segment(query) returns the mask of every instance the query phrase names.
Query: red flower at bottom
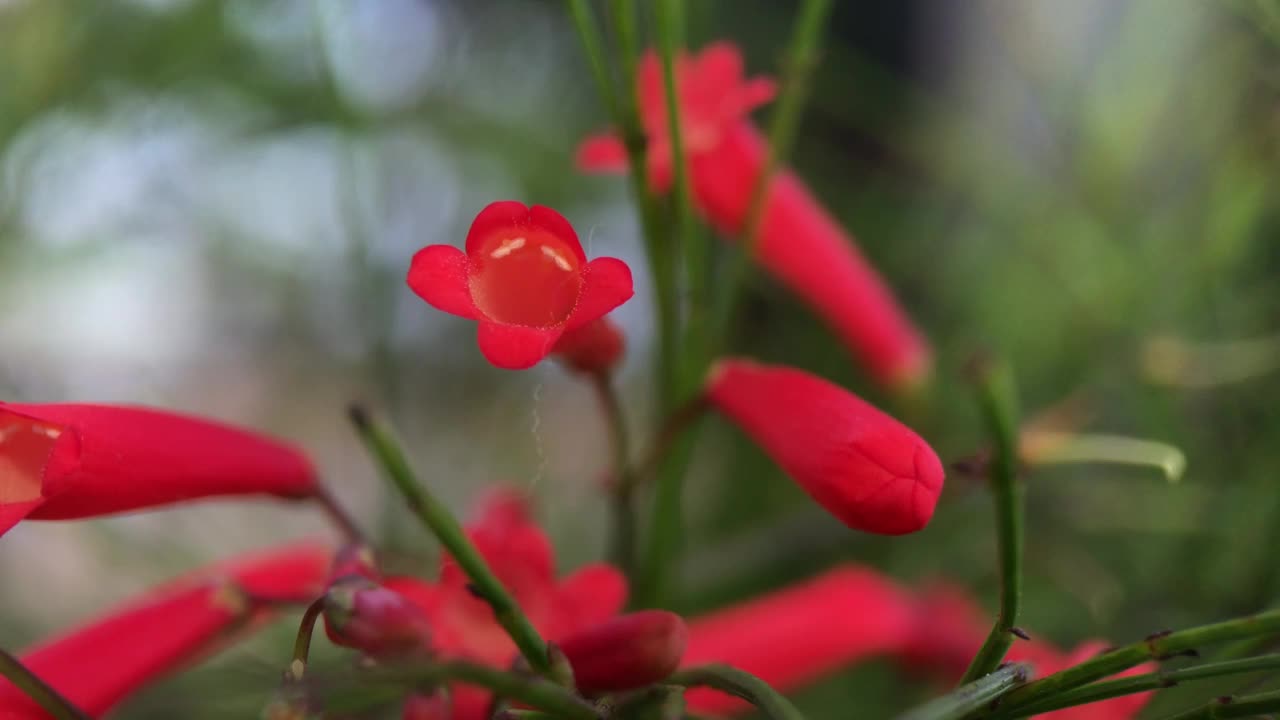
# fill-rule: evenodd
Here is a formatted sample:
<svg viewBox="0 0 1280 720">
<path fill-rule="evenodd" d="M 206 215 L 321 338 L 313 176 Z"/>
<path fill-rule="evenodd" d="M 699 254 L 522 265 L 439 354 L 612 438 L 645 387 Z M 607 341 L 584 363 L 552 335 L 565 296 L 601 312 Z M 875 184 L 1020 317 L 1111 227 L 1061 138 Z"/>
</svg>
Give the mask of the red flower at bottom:
<svg viewBox="0 0 1280 720">
<path fill-rule="evenodd" d="M 630 269 L 620 260 L 606 257 L 588 261 L 574 229 L 564 217 L 550 208 L 511 201 L 490 203 L 476 218 L 467 235 L 464 252 L 448 245 L 431 245 L 415 254 L 406 280 L 413 291 L 438 310 L 479 321 L 478 342 L 482 354 L 496 367 L 521 370 L 535 365 L 547 355 L 561 335 L 595 321 L 634 295 Z"/>
<path fill-rule="evenodd" d="M 552 546 L 544 533 L 530 519 L 524 499 L 509 490 L 491 495 L 483 502 L 477 517 L 466 529 L 471 540 L 542 636 L 553 643 L 616 615 L 621 609 L 628 593 L 625 578 L 614 567 L 603 564 L 588 565 L 562 579 L 556 579 Z M 471 660 L 502 668 L 508 667 L 518 653 L 512 641 L 496 621 L 490 607 L 467 589 L 468 579 L 453 561 L 444 561 L 438 585 L 410 577 L 387 578 L 383 586 L 405 595 L 421 607 L 432 625 L 432 648 L 441 656 Z M 476 688 L 460 684 L 449 688 L 454 720 L 481 720 L 488 705 L 489 694 Z"/>
</svg>

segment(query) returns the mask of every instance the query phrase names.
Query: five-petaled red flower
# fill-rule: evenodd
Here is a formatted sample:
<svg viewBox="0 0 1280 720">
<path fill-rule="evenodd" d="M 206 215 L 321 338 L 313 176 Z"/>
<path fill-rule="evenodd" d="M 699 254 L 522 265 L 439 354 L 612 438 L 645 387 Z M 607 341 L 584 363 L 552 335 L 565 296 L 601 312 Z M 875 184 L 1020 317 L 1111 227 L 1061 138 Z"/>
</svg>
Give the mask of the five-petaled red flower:
<svg viewBox="0 0 1280 720">
<path fill-rule="evenodd" d="M 552 209 L 536 205 L 529 207 L 513 200 L 491 203 L 476 217 L 466 237 L 465 252 L 449 245 L 431 245 L 415 254 L 407 278 L 408 285 L 428 303 L 445 312 L 478 321 L 478 343 L 482 354 L 495 366 L 512 370 L 532 367 L 549 354 L 559 337 L 598 319 L 633 296 L 631 270 L 619 259 L 604 257 L 588 261 L 574 229 L 564 217 Z"/>
</svg>

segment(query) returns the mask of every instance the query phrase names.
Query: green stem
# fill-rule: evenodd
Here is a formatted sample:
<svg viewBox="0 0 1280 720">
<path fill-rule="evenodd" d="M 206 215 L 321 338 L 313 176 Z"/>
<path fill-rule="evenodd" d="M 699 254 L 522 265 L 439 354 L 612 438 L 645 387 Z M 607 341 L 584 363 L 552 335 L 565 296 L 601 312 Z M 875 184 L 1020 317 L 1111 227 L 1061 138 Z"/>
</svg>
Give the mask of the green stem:
<svg viewBox="0 0 1280 720">
<path fill-rule="evenodd" d="M 637 483 L 630 459 L 630 443 L 626 420 L 611 375 L 607 373 L 594 373 L 591 378 L 593 387 L 601 405 L 609 428 L 613 461 L 612 507 L 614 514 L 614 535 L 611 555 L 616 563 L 630 579 L 634 580 L 635 560 L 636 525 L 634 495 Z"/>
<path fill-rule="evenodd" d="M 574 695 L 570 690 L 541 678 L 532 677 L 464 661 L 451 661 L 419 668 L 407 667 L 375 673 L 375 677 L 384 676 L 395 681 L 412 683 L 416 687 L 433 686 L 452 681 L 483 688 L 492 692 L 495 697 L 509 699 L 552 714 L 564 720 L 600 720 L 600 715 L 590 704 Z"/>
<path fill-rule="evenodd" d="M 308 606 L 301 620 L 298 632 L 296 636 L 292 660 L 286 675 L 288 680 L 296 682 L 303 679 L 309 659 L 309 652 L 314 632 L 314 628 L 326 605 L 327 597 L 321 597 Z"/>
<path fill-rule="evenodd" d="M 804 720 L 804 716 L 790 701 L 761 679 L 749 673 L 726 665 L 711 664 L 681 670 L 670 677 L 667 683 L 689 687 L 700 686 L 709 687 L 742 699 L 752 704 L 772 720 Z"/>
<path fill-rule="evenodd" d="M 546 644 L 532 624 L 468 538 L 462 527 L 445 506 L 417 481 L 402 450 L 386 429 L 375 423 L 363 408 L 354 405 L 350 410 L 350 417 L 361 438 L 408 503 L 410 509 L 430 532 L 436 536 L 471 582 L 477 592 L 492 608 L 497 621 L 512 639 L 531 668 L 541 674 L 548 674 L 551 670 Z"/>
<path fill-rule="evenodd" d="M 79 709 L 25 666 L 20 660 L 6 651 L 0 649 L 0 676 L 6 679 L 15 687 L 30 698 L 55 720 L 93 720 L 90 716 Z"/>
<path fill-rule="evenodd" d="M 1018 480 L 1018 409 L 1016 388 L 1011 370 L 1003 362 L 994 362 L 980 368 L 979 385 L 980 401 L 985 421 L 992 436 L 994 452 L 990 476 L 996 509 L 1001 585 L 999 614 L 991 632 L 961 680 L 962 684 L 971 682 L 995 670 L 1012 644 L 1021 602 L 1024 522 L 1023 487 Z"/>
<path fill-rule="evenodd" d="M 1183 682 L 1227 676 L 1280 668 L 1280 654 L 1267 655 L 1231 661 L 1210 663 L 1183 669 L 1155 672 L 1089 684 L 1076 689 L 1058 694 L 1043 701 L 1021 706 L 1014 711 L 993 713 L 990 720 L 1008 720 L 1036 715 L 1064 708 L 1087 704 L 1125 695 L 1172 687 Z"/>
<path fill-rule="evenodd" d="M 986 707 L 1009 691 L 1025 683 L 1029 676 L 1030 666 L 1026 664 L 1009 664 L 926 704 L 900 715 L 898 720 L 959 720 L 974 711 Z"/>
<path fill-rule="evenodd" d="M 1215 720 L 1229 718 L 1242 718 L 1280 711 L 1280 690 L 1238 697 L 1229 696 L 1221 697 L 1202 706 L 1169 718 L 1168 720 Z"/>
<path fill-rule="evenodd" d="M 808 97 L 813 68 L 816 67 L 823 39 L 823 29 L 834 4 L 830 0 L 804 0 L 795 23 L 786 56 L 782 92 L 769 126 L 768 154 L 764 166 L 754 184 L 739 249 L 730 271 L 730 281 L 725 287 L 727 298 L 719 304 L 720 312 L 717 319 L 718 343 L 726 343 L 733 317 L 745 291 L 750 262 L 758 245 L 766 205 L 767 191 L 778 168 L 784 166 L 793 146 L 803 109 Z"/>
<path fill-rule="evenodd" d="M 698 427 L 692 423 L 686 430 L 674 438 L 667 453 L 659 463 L 655 496 L 651 513 L 650 527 L 635 599 L 638 607 L 668 607 L 672 577 L 677 574 L 678 557 L 683 548 L 683 504 L 682 500 L 683 478 L 691 460 Z"/>
<path fill-rule="evenodd" d="M 1164 659 L 1197 650 L 1208 645 L 1280 633 L 1280 608 L 1275 608 L 1258 614 L 1166 634 L 1158 634 L 1107 653 L 1029 684 L 1010 693 L 1001 704 L 1006 709 L 1022 708 L 1098 680 L 1111 676 L 1152 659 Z"/>
<path fill-rule="evenodd" d="M 569 10 L 585 52 L 592 75 L 602 100 L 611 116 L 617 118 L 620 113 L 617 97 L 613 89 L 609 68 L 607 64 L 602 36 L 597 28 L 596 22 L 586 0 L 568 0 Z"/>
</svg>

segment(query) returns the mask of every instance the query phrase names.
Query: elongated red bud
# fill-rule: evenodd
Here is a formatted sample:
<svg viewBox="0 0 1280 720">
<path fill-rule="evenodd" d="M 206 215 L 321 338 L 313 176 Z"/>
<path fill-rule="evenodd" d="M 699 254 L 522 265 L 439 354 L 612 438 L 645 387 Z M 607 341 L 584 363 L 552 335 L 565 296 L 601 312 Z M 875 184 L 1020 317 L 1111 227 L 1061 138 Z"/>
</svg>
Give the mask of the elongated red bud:
<svg viewBox="0 0 1280 720">
<path fill-rule="evenodd" d="M 261 590 L 286 596 L 315 595 L 324 582 L 329 560 L 328 549 L 310 543 L 293 545 L 220 563 L 151 591 L 86 624 L 22 652 L 22 662 L 69 701 L 96 718 L 135 691 L 219 648 L 229 632 L 270 611 L 251 605 Z M 0 679 L 0 716 L 15 720 L 42 720 L 48 716 L 20 691 Z"/>
<path fill-rule="evenodd" d="M 599 374 L 608 372 L 613 369 L 621 358 L 625 349 L 625 339 L 620 328 L 606 316 L 562 335 L 553 348 L 552 353 L 568 367 L 577 372 L 587 374 Z"/>
<path fill-rule="evenodd" d="M 252 432 L 208 420 L 141 407 L 77 404 L 0 404 L 0 535 L 26 516 L 35 519 L 68 519 L 103 515 L 216 496 L 265 494 L 288 498 L 310 497 L 317 489 L 316 473 L 305 455 L 287 444 Z"/>
<path fill-rule="evenodd" d="M 687 631 L 684 621 L 676 614 L 664 611 L 652 610 L 618 616 L 571 635 L 559 643 L 559 647 L 571 664 L 578 689 L 586 694 L 593 694 L 626 690 L 642 687 L 661 681 L 676 669 L 685 650 Z"/>
<path fill-rule="evenodd" d="M 427 650 L 430 638 L 430 624 L 422 609 L 399 593 L 359 577 L 352 577 L 332 585 L 327 593 L 324 614 L 326 633 L 334 644 L 359 650 L 373 657 L 393 657 L 404 656 Z"/>
<path fill-rule="evenodd" d="M 918 531 L 928 523 L 943 485 L 944 473 L 940 460 L 927 443 L 906 426 L 841 387 L 794 368 L 764 365 L 742 360 L 724 360 L 711 370 L 706 390 L 710 403 L 756 441 L 812 498 L 849 527 L 880 534 L 896 535 Z"/>
</svg>

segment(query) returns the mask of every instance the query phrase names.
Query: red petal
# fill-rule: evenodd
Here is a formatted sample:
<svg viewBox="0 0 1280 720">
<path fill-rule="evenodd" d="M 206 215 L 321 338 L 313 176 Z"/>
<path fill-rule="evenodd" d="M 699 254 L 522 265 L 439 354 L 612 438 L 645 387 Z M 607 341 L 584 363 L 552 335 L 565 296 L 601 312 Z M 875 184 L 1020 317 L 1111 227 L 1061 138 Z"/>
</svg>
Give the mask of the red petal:
<svg viewBox="0 0 1280 720">
<path fill-rule="evenodd" d="M 435 612 L 439 597 L 439 588 L 432 584 L 419 578 L 410 576 L 395 576 L 387 578 L 383 583 L 384 586 L 403 595 L 429 615 Z"/>
<path fill-rule="evenodd" d="M 626 171 L 628 164 L 628 158 L 625 146 L 614 133 L 603 133 L 589 136 L 579 144 L 575 158 L 575 164 L 578 169 L 590 173 L 621 173 Z"/>
<path fill-rule="evenodd" d="M 640 688 L 663 680 L 676 669 L 684 652 L 688 634 L 684 621 L 677 614 L 660 610 L 647 610 L 620 616 L 586 628 L 560 640 L 558 646 L 573 667 L 575 683 L 580 691 L 589 695 Z"/>
<path fill-rule="evenodd" d="M 775 80 L 769 77 L 757 77 L 746 81 L 741 88 L 740 102 L 742 103 L 741 111 L 745 113 L 759 106 L 769 103 L 775 98 L 777 91 L 777 84 Z"/>
<path fill-rule="evenodd" d="M 496 367 L 507 369 L 526 369 L 535 365 L 548 355 L 552 347 L 565 329 L 557 327 L 541 328 L 500 324 L 481 320 L 479 324 L 477 338 L 480 349 L 485 358 Z"/>
<path fill-rule="evenodd" d="M 601 622 L 617 614 L 624 607 L 628 594 L 627 579 L 617 568 L 604 563 L 597 563 L 582 567 L 562 580 L 557 592 L 560 599 L 558 605 L 562 610 L 565 621 L 565 632 Z"/>
<path fill-rule="evenodd" d="M 632 276 L 629 268 L 623 261 L 609 257 L 602 257 L 592 261 L 582 268 L 584 281 L 578 304 L 566 323 L 565 330 L 572 330 L 583 326 L 605 315 L 631 298 L 634 294 Z"/>
<path fill-rule="evenodd" d="M 546 230 L 569 246 L 573 250 L 580 264 L 587 261 L 578 236 L 575 230 L 566 218 L 554 209 L 539 205 L 533 205 L 528 216 L 530 225 Z"/>
<path fill-rule="evenodd" d="M 41 504 L 43 503 L 43 498 L 29 501 L 17 503 L 6 503 L 0 504 L 0 535 L 4 534 Z"/>
<path fill-rule="evenodd" d="M 735 87 L 741 82 L 743 75 L 743 60 L 741 51 L 734 44 L 727 41 L 719 41 L 706 46 L 695 56 L 693 73 L 697 76 L 701 88 L 722 90 Z"/>
<path fill-rule="evenodd" d="M 522 227 L 527 224 L 530 212 L 528 207 L 517 201 L 497 201 L 488 205 L 477 215 L 468 232 L 465 246 L 468 254 L 479 251 L 479 246 L 494 232 L 508 228 Z"/>
<path fill-rule="evenodd" d="M 469 289 L 467 256 L 460 250 L 448 245 L 433 245 L 423 248 L 414 255 L 407 278 L 407 284 L 420 297 L 435 308 L 451 314 L 471 319 L 478 318 L 480 314 L 476 308 Z"/>
</svg>

